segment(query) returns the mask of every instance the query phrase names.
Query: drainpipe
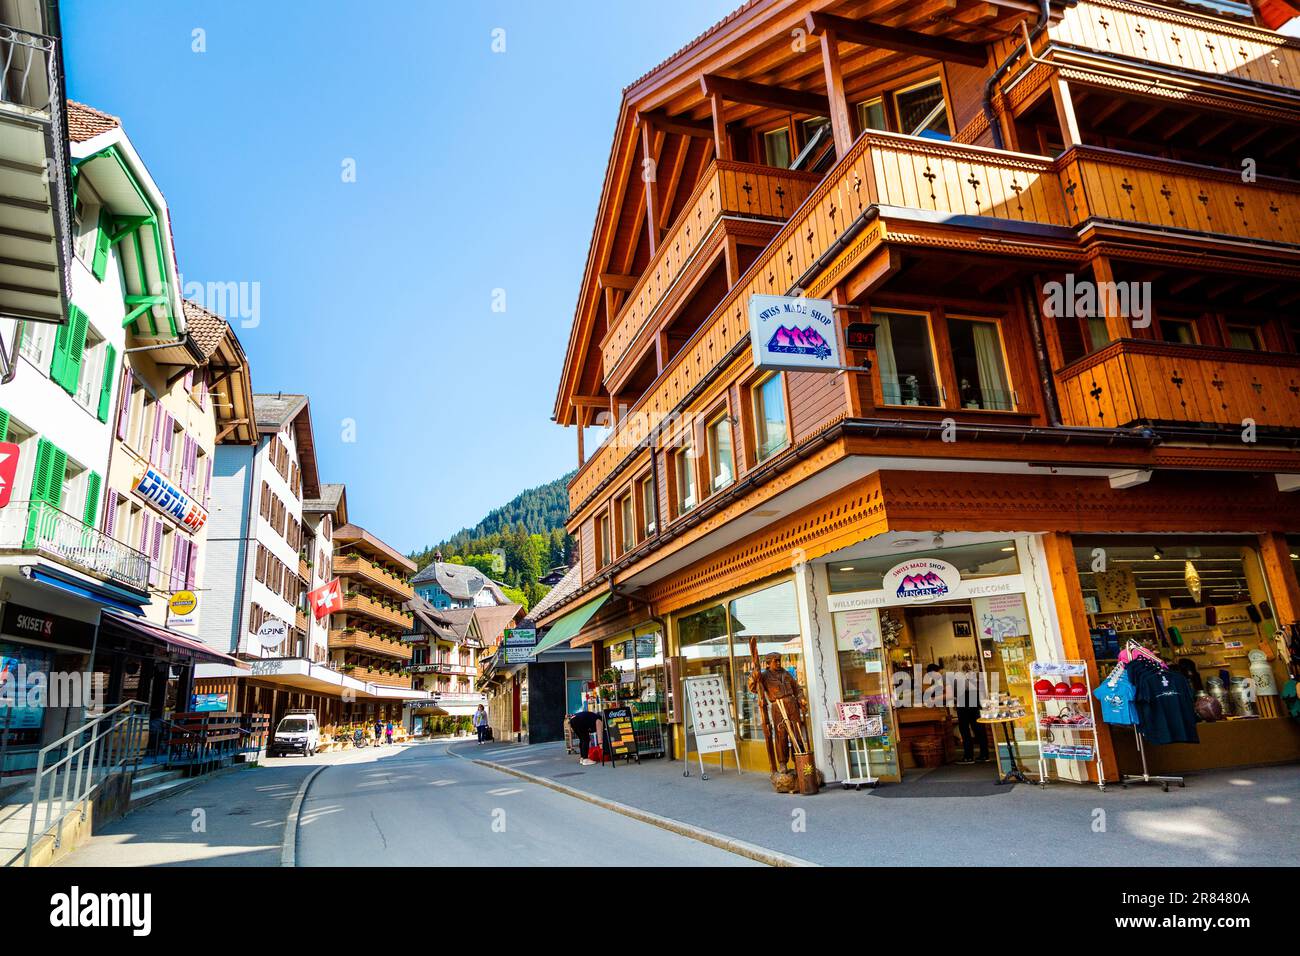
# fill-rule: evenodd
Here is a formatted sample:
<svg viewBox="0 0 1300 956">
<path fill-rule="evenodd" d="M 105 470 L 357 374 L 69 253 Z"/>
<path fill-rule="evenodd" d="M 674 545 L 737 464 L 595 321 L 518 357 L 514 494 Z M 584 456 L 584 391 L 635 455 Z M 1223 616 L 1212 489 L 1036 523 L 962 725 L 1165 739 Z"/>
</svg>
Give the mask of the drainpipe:
<svg viewBox="0 0 1300 956">
<path fill-rule="evenodd" d="M 1036 360 L 1045 398 L 1045 405 L 1050 427 L 1062 426 L 1054 378 L 1046 351 L 1041 312 L 1034 292 L 1027 289 L 1024 293 L 1026 305 L 1026 311 L 1032 335 Z"/>
<path fill-rule="evenodd" d="M 994 147 L 1000 150 L 1005 149 L 1005 144 L 995 110 L 992 104 L 993 95 L 998 83 L 1016 61 L 1026 50 L 1026 43 L 1021 43 L 999 66 L 986 82 L 983 97 L 983 111 L 988 121 Z M 1050 16 L 1050 0 L 1040 0 L 1040 10 L 1038 19 L 1029 35 L 1030 44 L 1037 39 L 1047 27 Z"/>
</svg>

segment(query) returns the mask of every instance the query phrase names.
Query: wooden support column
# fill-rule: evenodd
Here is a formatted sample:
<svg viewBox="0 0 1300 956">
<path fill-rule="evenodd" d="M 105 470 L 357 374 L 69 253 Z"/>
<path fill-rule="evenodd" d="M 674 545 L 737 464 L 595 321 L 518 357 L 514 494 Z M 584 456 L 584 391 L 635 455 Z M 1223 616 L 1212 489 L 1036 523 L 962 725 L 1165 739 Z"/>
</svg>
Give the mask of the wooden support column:
<svg viewBox="0 0 1300 956">
<path fill-rule="evenodd" d="M 1058 75 L 1049 83 L 1065 146 L 1082 145 L 1082 140 L 1074 107 L 1071 94 L 1067 82 Z"/>
<path fill-rule="evenodd" d="M 1259 545 L 1265 575 L 1271 598 L 1275 626 L 1300 621 L 1300 586 L 1290 555 L 1291 550 L 1284 534 L 1277 532 L 1259 534 Z"/>
<path fill-rule="evenodd" d="M 651 121 L 643 115 L 641 123 L 642 167 L 641 172 L 644 188 L 646 211 L 646 222 L 650 256 L 654 257 L 660 239 L 657 213 L 658 193 L 658 174 L 654 143 L 654 128 Z"/>
<path fill-rule="evenodd" d="M 578 467 L 581 468 L 585 462 L 584 430 L 585 410 L 580 407 L 577 411 L 577 441 Z"/>
<path fill-rule="evenodd" d="M 1066 659 L 1082 660 L 1086 663 L 1092 688 L 1098 686 L 1102 676 L 1096 662 L 1082 590 L 1081 580 L 1076 566 L 1072 537 L 1067 533 L 1054 532 L 1043 535 L 1049 578 Z M 1099 722 L 1096 728 L 1097 745 L 1108 781 L 1118 781 L 1120 773 L 1109 727 L 1105 722 Z M 1094 764 L 1088 763 L 1090 778 L 1094 775 Z"/>
<path fill-rule="evenodd" d="M 852 118 L 844 90 L 837 34 L 834 28 L 827 28 L 821 33 L 820 40 L 829 105 L 829 115 L 832 126 L 837 159 L 845 156 L 856 138 Z"/>
<path fill-rule="evenodd" d="M 1094 279 L 1098 287 L 1096 307 L 1103 311 L 1107 332 L 1111 341 L 1135 337 L 1135 330 L 1132 328 L 1130 318 L 1119 313 L 1113 298 L 1101 292 L 1103 284 L 1113 284 L 1115 280 L 1110 260 L 1104 256 L 1098 256 L 1092 262 Z"/>
<path fill-rule="evenodd" d="M 734 237 L 729 236 L 725 238 L 724 251 L 724 256 L 728 288 L 729 290 L 733 288 L 741 277 L 741 270 L 739 262 L 737 243 Z"/>
<path fill-rule="evenodd" d="M 713 127 L 713 134 L 715 149 L 715 158 L 721 160 L 732 160 L 732 153 L 726 128 L 725 109 L 725 104 L 720 94 L 716 93 L 709 94 Z"/>
</svg>

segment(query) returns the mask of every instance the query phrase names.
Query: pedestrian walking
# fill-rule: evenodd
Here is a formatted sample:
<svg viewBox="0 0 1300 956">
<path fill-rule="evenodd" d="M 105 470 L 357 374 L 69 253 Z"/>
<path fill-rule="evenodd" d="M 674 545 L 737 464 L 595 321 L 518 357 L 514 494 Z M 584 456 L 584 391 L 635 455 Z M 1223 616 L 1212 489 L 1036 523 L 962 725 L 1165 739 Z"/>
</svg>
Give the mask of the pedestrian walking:
<svg viewBox="0 0 1300 956">
<path fill-rule="evenodd" d="M 391 720 L 387 724 L 385 730 L 385 740 L 386 744 L 391 745 L 393 741 L 394 726 Z"/>
<path fill-rule="evenodd" d="M 473 715 L 472 720 L 472 724 L 475 730 L 479 745 L 483 744 L 487 740 L 488 729 L 489 725 L 488 720 L 484 705 L 480 704 Z"/>
</svg>

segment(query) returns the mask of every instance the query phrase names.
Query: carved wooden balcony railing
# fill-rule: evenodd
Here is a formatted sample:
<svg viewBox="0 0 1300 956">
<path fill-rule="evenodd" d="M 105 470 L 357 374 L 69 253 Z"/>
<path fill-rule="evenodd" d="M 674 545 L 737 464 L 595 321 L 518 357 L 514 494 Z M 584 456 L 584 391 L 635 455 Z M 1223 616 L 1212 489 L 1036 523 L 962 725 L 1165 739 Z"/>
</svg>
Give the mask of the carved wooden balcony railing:
<svg viewBox="0 0 1300 956">
<path fill-rule="evenodd" d="M 1247 184 L 1238 173 L 1111 150 L 1080 146 L 1067 151 L 1057 161 L 1072 224 L 1080 224 L 1090 218 L 1129 222 L 1205 234 L 1300 245 L 1300 183 L 1266 177 Z"/>
<path fill-rule="evenodd" d="M 388 592 L 395 598 L 405 601 L 410 599 L 414 593 L 407 578 L 398 575 L 355 554 L 342 554 L 335 556 L 333 563 L 333 572 L 338 575 L 359 578 Z"/>
<path fill-rule="evenodd" d="M 714 161 L 705 172 L 677 220 L 658 246 L 656 255 L 630 292 L 621 310 L 601 344 L 607 379 L 627 355 L 665 297 L 681 276 L 720 219 L 731 216 L 784 222 L 796 210 L 820 179 L 814 174 L 732 161 Z"/>
<path fill-rule="evenodd" d="M 405 661 L 412 659 L 413 649 L 410 645 L 398 640 L 361 630 L 348 631 L 339 627 L 329 631 L 329 645 L 331 649 L 338 648 L 360 650 Z"/>
<path fill-rule="evenodd" d="M 1300 356 L 1142 340 L 1125 339 L 1115 342 L 1057 372 L 1058 393 L 1064 425 L 1091 427 L 1123 427 L 1141 424 L 1215 424 L 1239 430 L 1248 419 L 1261 428 L 1300 428 Z"/>
<path fill-rule="evenodd" d="M 383 686 L 407 688 L 411 687 L 411 679 L 409 675 L 401 674 L 394 674 L 376 669 L 356 666 L 349 670 L 343 672 L 353 678 L 364 682 L 377 684 Z"/>
<path fill-rule="evenodd" d="M 1115 0 L 1087 0 L 1065 9 L 1063 19 L 1049 29 L 1049 37 L 1055 42 L 1144 61 L 1184 71 L 1192 70 L 1224 78 L 1251 81 L 1295 90 L 1300 89 L 1300 46 L 1271 31 L 1196 15 L 1190 11 Z"/>
<path fill-rule="evenodd" d="M 408 612 L 393 609 L 363 594 L 349 596 L 345 593 L 343 610 L 350 615 L 361 615 L 382 622 L 400 631 L 409 630 L 413 625 L 413 616 Z"/>
</svg>

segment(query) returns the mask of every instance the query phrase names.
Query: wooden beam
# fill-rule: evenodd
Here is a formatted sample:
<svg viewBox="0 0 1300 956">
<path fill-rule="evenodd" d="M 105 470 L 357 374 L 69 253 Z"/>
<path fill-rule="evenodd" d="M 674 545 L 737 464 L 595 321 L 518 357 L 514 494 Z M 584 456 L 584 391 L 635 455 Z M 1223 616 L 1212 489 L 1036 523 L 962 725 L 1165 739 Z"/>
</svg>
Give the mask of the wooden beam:
<svg viewBox="0 0 1300 956">
<path fill-rule="evenodd" d="M 732 160 L 732 155 L 729 137 L 726 129 L 725 110 L 725 104 L 721 95 L 716 93 L 709 96 L 714 140 L 714 156 L 720 160 Z"/>
<path fill-rule="evenodd" d="M 838 49 L 838 39 L 834 29 L 827 29 L 820 35 L 820 40 L 829 104 L 829 114 L 832 127 L 837 158 L 846 156 L 855 138 L 851 112 L 847 104 Z"/>
<path fill-rule="evenodd" d="M 776 109 L 815 115 L 827 115 L 829 111 L 829 100 L 825 95 L 718 76 L 714 74 L 703 74 L 701 78 L 701 88 L 706 96 L 719 96 L 729 101 Z"/>
<path fill-rule="evenodd" d="M 1157 103 L 1142 113 L 1126 127 L 1126 135 L 1133 135 L 1164 111 L 1164 105 Z"/>
<path fill-rule="evenodd" d="M 1049 83 L 1054 104 L 1066 146 L 1081 145 L 1082 139 L 1074 107 L 1072 102 L 1068 83 L 1058 76 Z"/>
<path fill-rule="evenodd" d="M 847 42 L 927 57 L 943 61 L 952 61 L 973 66 L 985 66 L 988 58 L 985 48 L 981 45 L 894 27 L 889 27 L 820 12 L 808 13 L 805 21 L 808 32 L 816 36 L 828 29 L 834 30 L 841 39 Z"/>
<path fill-rule="evenodd" d="M 604 272 L 598 274 L 598 286 L 602 289 L 611 289 L 627 291 L 635 287 L 638 280 L 638 276 Z"/>
<path fill-rule="evenodd" d="M 655 148 L 655 127 L 650 121 L 641 122 L 640 136 L 642 147 L 642 161 L 641 176 L 643 183 L 645 202 L 645 220 L 649 245 L 648 251 L 651 258 L 655 256 L 660 238 L 657 213 L 658 193 L 658 159 Z"/>
<path fill-rule="evenodd" d="M 713 134 L 712 125 L 706 122 L 694 120 L 685 116 L 670 117 L 664 110 L 638 112 L 638 118 L 640 122 L 650 122 L 657 128 L 667 133 L 672 133 L 689 137 L 704 138 L 710 138 Z"/>
</svg>

